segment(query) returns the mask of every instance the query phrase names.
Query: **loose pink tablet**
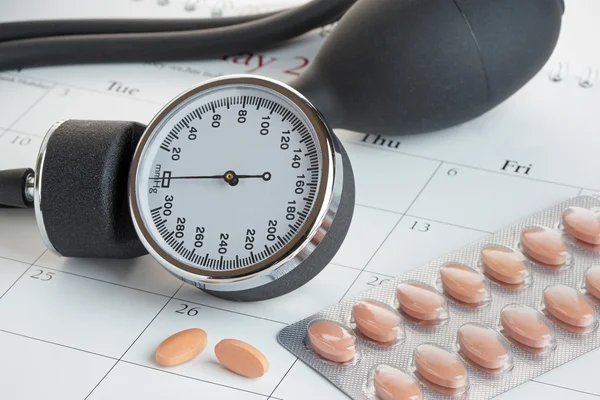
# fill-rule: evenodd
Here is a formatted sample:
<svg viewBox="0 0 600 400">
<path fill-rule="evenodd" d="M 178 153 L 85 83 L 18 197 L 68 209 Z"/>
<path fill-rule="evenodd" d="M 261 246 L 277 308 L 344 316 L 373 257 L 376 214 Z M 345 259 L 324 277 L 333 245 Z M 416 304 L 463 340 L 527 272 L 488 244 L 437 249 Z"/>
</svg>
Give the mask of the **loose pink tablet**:
<svg viewBox="0 0 600 400">
<path fill-rule="evenodd" d="M 415 282 L 406 282 L 398 285 L 396 293 L 401 310 L 410 316 L 418 320 L 431 321 L 440 319 L 446 311 L 446 302 L 443 296 L 430 286 Z"/>
<path fill-rule="evenodd" d="M 588 327 L 594 324 L 595 320 L 595 314 L 594 309 L 586 299 L 582 293 L 570 287 L 563 285 L 554 285 L 545 289 L 543 295 L 545 308 L 553 317 L 567 324 L 577 327 Z"/>
<path fill-rule="evenodd" d="M 526 306 L 513 307 L 509 306 L 504 308 L 501 313 L 501 323 L 506 335 L 516 341 L 526 346 L 538 349 L 547 347 L 552 342 L 552 335 L 551 331 L 543 317 L 538 311 Z"/>
<path fill-rule="evenodd" d="M 441 279 L 444 291 L 453 298 L 465 303 L 472 304 L 482 303 L 486 298 L 487 295 L 484 276 L 470 267 L 460 264 L 449 264 L 442 267 L 440 270 Z"/>
<path fill-rule="evenodd" d="M 593 245 L 600 245 L 600 220 L 594 212 L 588 209 L 579 207 L 570 207 L 563 212 L 562 219 L 564 230 L 577 239 Z"/>
<path fill-rule="evenodd" d="M 377 342 L 384 343 L 388 343 L 397 340 L 401 332 L 402 319 L 398 312 L 391 307 L 383 303 L 371 300 L 362 300 L 355 304 L 352 311 L 356 327 L 363 335 Z"/>
<path fill-rule="evenodd" d="M 513 285 L 523 284 L 527 277 L 527 269 L 525 263 L 525 257 L 519 252 L 507 248 L 490 246 L 485 248 L 481 252 L 481 260 L 485 272 L 490 276 L 500 282 Z"/>
<path fill-rule="evenodd" d="M 162 366 L 173 366 L 181 364 L 191 360 L 203 351 L 207 343 L 207 334 L 203 329 L 192 328 L 174 334 L 160 343 L 155 352 L 155 359 L 158 364 Z"/>
<path fill-rule="evenodd" d="M 373 383 L 377 399 L 382 400 L 422 400 L 422 392 L 419 383 L 410 375 L 400 370 L 387 365 L 380 365 L 376 367 L 373 379 Z"/>
<path fill-rule="evenodd" d="M 503 343 L 499 333 L 490 328 L 478 324 L 470 323 L 462 326 L 458 331 L 458 343 L 463 354 L 472 362 L 484 368 L 493 370 L 504 368 L 509 358 L 508 350 Z"/>
<path fill-rule="evenodd" d="M 446 388 L 456 389 L 465 387 L 468 383 L 468 374 L 465 366 L 455 354 L 448 351 L 435 345 L 426 343 L 418 346 L 415 351 L 415 365 L 416 369 L 422 377 L 436 385 Z"/>
<path fill-rule="evenodd" d="M 560 266 L 566 263 L 568 253 L 567 248 L 563 241 L 559 232 L 547 228 L 539 227 L 532 227 L 523 231 L 521 235 L 521 245 L 526 254 L 538 262 L 552 266 Z"/>
<path fill-rule="evenodd" d="M 250 378 L 257 378 L 262 376 L 269 370 L 269 363 L 264 354 L 254 347 L 249 344 L 239 340 L 233 339 L 224 339 L 217 344 L 214 349 L 215 355 L 222 365 L 231 371 L 239 375 Z"/>
<path fill-rule="evenodd" d="M 585 282 L 587 292 L 596 298 L 600 300 L 600 265 L 595 265 L 588 269 L 586 273 Z"/>
<path fill-rule="evenodd" d="M 356 354 L 356 338 L 345 328 L 335 322 L 324 320 L 319 320 L 310 324 L 308 328 L 308 339 L 313 350 L 322 357 L 328 360 L 339 363 L 344 363 L 352 360 Z"/>
</svg>

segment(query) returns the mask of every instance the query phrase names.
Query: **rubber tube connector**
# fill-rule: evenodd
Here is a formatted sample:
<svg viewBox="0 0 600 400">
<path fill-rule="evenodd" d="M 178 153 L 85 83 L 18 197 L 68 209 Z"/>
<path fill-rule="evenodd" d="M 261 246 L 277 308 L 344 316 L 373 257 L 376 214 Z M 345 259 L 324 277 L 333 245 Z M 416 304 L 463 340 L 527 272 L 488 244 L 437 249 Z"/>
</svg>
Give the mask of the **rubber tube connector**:
<svg viewBox="0 0 600 400">
<path fill-rule="evenodd" d="M 0 171 L 0 207 L 31 208 L 33 207 L 33 198 L 30 198 L 27 194 L 27 184 L 28 178 L 32 177 L 34 173 L 33 169 L 27 168 L 16 169 Z"/>
</svg>

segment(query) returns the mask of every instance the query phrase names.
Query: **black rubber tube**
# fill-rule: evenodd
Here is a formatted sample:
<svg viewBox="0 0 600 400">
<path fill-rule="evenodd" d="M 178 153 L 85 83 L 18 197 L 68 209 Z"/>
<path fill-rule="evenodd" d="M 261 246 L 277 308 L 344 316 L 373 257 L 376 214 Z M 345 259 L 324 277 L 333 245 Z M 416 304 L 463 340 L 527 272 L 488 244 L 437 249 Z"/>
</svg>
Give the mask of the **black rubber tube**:
<svg viewBox="0 0 600 400">
<path fill-rule="evenodd" d="M 186 60 L 215 57 L 266 47 L 293 38 L 325 24 L 342 15 L 356 0 L 314 0 L 304 5 L 268 16 L 264 18 L 230 26 L 225 26 L 209 29 L 163 32 L 128 33 L 55 36 L 8 41 L 0 44 L 0 70 L 15 69 L 55 65 L 116 62 L 147 62 L 171 60 Z"/>
<path fill-rule="evenodd" d="M 0 208 L 29 208 L 33 207 L 33 201 L 27 197 L 25 191 L 27 179 L 30 175 L 33 175 L 33 170 L 28 168 L 21 169 L 16 169 L 0 171 Z"/>
<path fill-rule="evenodd" d="M 198 19 L 96 19 L 74 20 L 49 20 L 21 21 L 0 23 L 0 42 L 54 36 L 64 36 L 96 34 L 138 33 L 153 32 L 168 32 L 194 30 L 202 30 L 235 25 L 257 20 L 276 14 L 277 12 L 268 13 L 237 17 L 210 18 Z"/>
</svg>

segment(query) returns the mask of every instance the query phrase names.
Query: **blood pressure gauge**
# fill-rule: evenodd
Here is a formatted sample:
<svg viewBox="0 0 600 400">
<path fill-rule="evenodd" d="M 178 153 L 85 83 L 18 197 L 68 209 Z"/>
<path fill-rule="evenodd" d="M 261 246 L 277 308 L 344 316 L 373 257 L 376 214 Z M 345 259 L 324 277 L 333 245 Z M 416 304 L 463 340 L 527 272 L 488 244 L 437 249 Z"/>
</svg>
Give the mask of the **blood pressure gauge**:
<svg viewBox="0 0 600 400">
<path fill-rule="evenodd" d="M 134 156 L 129 181 L 130 206 L 135 227 L 146 248 L 168 271 L 189 283 L 223 297 L 253 297 L 253 293 L 287 291 L 308 280 L 328 263 L 332 252 L 324 248 L 334 244 L 337 249 L 345 234 L 353 205 L 350 197 L 350 166 L 340 145 L 317 110 L 298 93 L 283 84 L 263 78 L 235 76 L 210 81 L 184 93 L 165 107 L 148 126 L 140 141 Z M 332 232 L 332 225 L 339 222 L 341 212 L 343 232 Z"/>
</svg>

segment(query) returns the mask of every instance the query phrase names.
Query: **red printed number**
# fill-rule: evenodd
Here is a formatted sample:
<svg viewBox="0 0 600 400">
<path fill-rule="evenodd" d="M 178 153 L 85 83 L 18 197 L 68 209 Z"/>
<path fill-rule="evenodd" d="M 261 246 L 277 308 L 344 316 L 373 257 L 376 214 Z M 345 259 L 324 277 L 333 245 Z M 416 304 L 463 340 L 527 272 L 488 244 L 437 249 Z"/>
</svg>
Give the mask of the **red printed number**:
<svg viewBox="0 0 600 400">
<path fill-rule="evenodd" d="M 306 67 L 311 62 L 308 58 L 300 56 L 296 56 L 295 59 L 302 60 L 302 64 L 284 71 L 284 73 L 297 76 L 301 76 L 299 71 Z"/>
</svg>

